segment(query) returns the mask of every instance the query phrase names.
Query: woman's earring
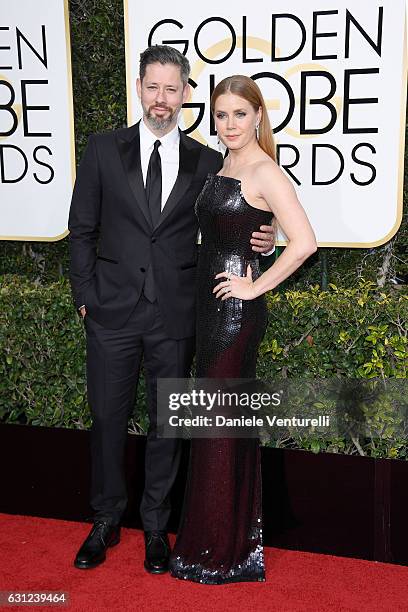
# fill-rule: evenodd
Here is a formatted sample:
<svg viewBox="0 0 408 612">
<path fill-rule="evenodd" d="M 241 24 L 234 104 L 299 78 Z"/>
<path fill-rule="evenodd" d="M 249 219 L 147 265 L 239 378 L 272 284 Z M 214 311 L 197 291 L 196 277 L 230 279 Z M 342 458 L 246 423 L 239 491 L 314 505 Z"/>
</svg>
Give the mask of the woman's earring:
<svg viewBox="0 0 408 612">
<path fill-rule="evenodd" d="M 256 130 L 256 138 L 259 139 L 259 123 L 257 123 L 255 128 Z"/>
</svg>

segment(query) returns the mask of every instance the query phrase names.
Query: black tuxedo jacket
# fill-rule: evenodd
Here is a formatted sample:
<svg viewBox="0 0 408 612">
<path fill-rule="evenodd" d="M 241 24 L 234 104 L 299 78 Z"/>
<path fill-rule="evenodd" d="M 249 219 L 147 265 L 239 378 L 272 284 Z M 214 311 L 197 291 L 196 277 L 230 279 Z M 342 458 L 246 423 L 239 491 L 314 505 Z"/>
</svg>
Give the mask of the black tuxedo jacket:
<svg viewBox="0 0 408 612">
<path fill-rule="evenodd" d="M 76 309 L 84 304 L 91 317 L 107 328 L 118 329 L 125 324 L 140 297 L 149 265 L 153 266 L 157 298 L 163 321 L 169 337 L 179 339 L 195 334 L 195 278 L 197 255 L 196 243 L 198 224 L 194 209 L 196 199 L 202 188 L 208 173 L 217 173 L 222 165 L 222 155 L 180 132 L 180 152 L 178 177 L 156 227 L 152 226 L 145 194 L 140 160 L 139 123 L 132 127 L 90 136 L 88 143 L 79 167 L 71 204 L 69 219 L 71 265 L 70 278 Z"/>
</svg>

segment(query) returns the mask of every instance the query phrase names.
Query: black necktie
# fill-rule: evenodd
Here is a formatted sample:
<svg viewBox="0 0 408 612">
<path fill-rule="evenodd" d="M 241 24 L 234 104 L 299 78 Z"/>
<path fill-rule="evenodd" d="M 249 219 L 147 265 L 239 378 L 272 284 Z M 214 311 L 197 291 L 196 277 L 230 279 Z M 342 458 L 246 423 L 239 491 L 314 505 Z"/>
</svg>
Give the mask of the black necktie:
<svg viewBox="0 0 408 612">
<path fill-rule="evenodd" d="M 161 165 L 161 158 L 158 149 L 161 144 L 160 140 L 156 140 L 150 158 L 147 172 L 145 189 L 152 222 L 154 227 L 158 223 L 161 212 L 162 178 Z"/>
</svg>

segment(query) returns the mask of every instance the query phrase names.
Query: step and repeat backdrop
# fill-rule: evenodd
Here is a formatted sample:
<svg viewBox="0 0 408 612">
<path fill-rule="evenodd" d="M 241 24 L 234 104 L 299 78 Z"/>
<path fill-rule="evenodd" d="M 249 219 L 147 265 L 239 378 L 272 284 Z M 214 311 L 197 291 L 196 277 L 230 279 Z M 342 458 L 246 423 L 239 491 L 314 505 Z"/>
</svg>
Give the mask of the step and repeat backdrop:
<svg viewBox="0 0 408 612">
<path fill-rule="evenodd" d="M 15 2 L 0 0 L 0 238 L 12 240 L 58 240 L 67 235 L 67 218 L 75 173 L 74 130 L 68 6 L 68 0 L 19 0 Z"/>
<path fill-rule="evenodd" d="M 278 145 L 280 165 L 292 179 L 321 246 L 368 247 L 384 243 L 398 230 L 402 213 L 406 86 L 405 0 L 380 1 L 366 0 L 351 3 L 347 0 L 336 0 L 330 3 L 330 10 L 322 10 L 322 2 L 295 0 L 276 0 L 273 5 L 265 1 L 257 2 L 256 11 L 248 11 L 247 0 L 235 0 L 232 9 L 221 11 L 219 0 L 209 0 L 196 8 L 187 0 L 181 0 L 171 7 L 165 2 L 153 3 L 146 12 L 140 12 L 138 0 L 127 0 L 125 22 L 129 124 L 141 115 L 135 88 L 140 52 L 149 45 L 170 44 L 186 54 L 192 66 L 192 97 L 183 113 L 183 126 L 192 136 L 216 148 L 217 141 L 210 114 L 209 99 L 214 86 L 224 77 L 235 74 L 244 74 L 256 80 L 265 98 Z"/>
<path fill-rule="evenodd" d="M 278 148 L 279 163 L 292 181 L 315 230 L 320 246 L 370 247 L 386 243 L 398 229 L 402 215 L 407 69 L 406 0 L 363 0 L 351 3 L 346 0 L 335 0 L 323 10 L 320 1 L 278 0 L 273 4 L 260 0 L 256 11 L 249 14 L 247 1 L 235 0 L 232 10 L 222 10 L 217 0 L 207 0 L 204 6 L 192 6 L 188 0 L 181 0 L 172 6 L 161 0 L 144 9 L 138 0 L 124 0 L 128 116 L 129 126 L 141 118 L 136 86 L 140 53 L 149 45 L 170 44 L 186 55 L 191 63 L 191 97 L 181 113 L 180 127 L 193 137 L 217 149 L 218 145 L 208 103 L 217 81 L 232 74 L 245 74 L 256 80 L 265 97 Z M 0 0 L 0 238 L 12 240 L 58 240 L 65 236 L 75 166 L 69 29 L 68 0 L 20 0 L 16 3 Z"/>
</svg>

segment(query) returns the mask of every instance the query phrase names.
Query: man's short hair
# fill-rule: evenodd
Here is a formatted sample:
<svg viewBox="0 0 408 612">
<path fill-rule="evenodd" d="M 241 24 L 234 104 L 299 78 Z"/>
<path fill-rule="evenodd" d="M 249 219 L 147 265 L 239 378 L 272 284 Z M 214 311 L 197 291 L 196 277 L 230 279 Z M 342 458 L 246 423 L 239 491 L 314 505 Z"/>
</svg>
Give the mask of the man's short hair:
<svg viewBox="0 0 408 612">
<path fill-rule="evenodd" d="M 148 48 L 140 54 L 140 60 L 139 74 L 141 82 L 144 79 L 147 65 L 159 62 L 164 65 L 167 64 L 173 64 L 180 67 L 181 78 L 183 85 L 187 85 L 190 72 L 190 65 L 186 57 L 176 49 L 167 45 L 155 45 Z"/>
</svg>

